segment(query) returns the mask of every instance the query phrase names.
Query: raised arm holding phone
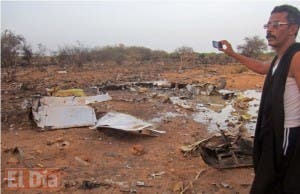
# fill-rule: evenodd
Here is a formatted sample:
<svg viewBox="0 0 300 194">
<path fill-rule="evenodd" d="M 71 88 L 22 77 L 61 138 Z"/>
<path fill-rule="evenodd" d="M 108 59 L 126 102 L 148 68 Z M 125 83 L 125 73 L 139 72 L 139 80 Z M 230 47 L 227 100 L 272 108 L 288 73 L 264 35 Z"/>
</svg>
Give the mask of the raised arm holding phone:
<svg viewBox="0 0 300 194">
<path fill-rule="evenodd" d="M 268 22 L 263 26 L 266 30 L 266 37 L 268 41 L 268 45 L 272 47 L 276 53 L 272 63 L 265 63 L 242 55 L 234 52 L 230 43 L 226 40 L 219 41 L 220 46 L 215 45 L 219 50 L 236 59 L 255 72 L 262 74 L 267 74 L 263 89 L 256 127 L 254 142 L 253 158 L 255 175 L 250 194 L 300 194 L 300 43 L 295 42 L 298 33 L 300 22 L 300 12 L 296 7 L 289 5 L 282 5 L 275 7 L 272 11 Z"/>
<path fill-rule="evenodd" d="M 231 44 L 226 40 L 223 40 L 219 42 L 221 42 L 223 47 L 219 49 L 219 50 L 236 59 L 245 65 L 250 69 L 255 72 L 261 74 L 265 74 L 267 73 L 269 69 L 271 64 L 269 63 L 265 63 L 245 56 L 237 53 L 233 51 Z"/>
</svg>

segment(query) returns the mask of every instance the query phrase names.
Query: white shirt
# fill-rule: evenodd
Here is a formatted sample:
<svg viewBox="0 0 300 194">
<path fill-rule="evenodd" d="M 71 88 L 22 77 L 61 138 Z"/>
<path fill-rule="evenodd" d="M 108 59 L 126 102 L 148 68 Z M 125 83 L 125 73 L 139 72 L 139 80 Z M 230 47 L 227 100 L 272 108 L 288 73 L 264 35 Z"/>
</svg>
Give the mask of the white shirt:
<svg viewBox="0 0 300 194">
<path fill-rule="evenodd" d="M 291 77 L 288 77 L 286 83 L 284 97 L 284 106 L 285 118 L 284 127 L 286 128 L 299 127 L 300 125 L 300 92 L 296 82 L 295 78 Z"/>
</svg>

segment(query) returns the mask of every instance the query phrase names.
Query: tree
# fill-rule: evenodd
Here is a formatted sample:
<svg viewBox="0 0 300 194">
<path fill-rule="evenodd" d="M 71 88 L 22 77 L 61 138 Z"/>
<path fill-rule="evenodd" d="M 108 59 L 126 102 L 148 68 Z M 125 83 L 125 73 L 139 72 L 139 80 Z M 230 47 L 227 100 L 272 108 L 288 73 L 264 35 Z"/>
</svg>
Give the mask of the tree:
<svg viewBox="0 0 300 194">
<path fill-rule="evenodd" d="M 39 49 L 35 52 L 35 56 L 40 57 L 45 57 L 46 56 L 47 48 L 44 44 L 40 43 L 36 46 L 39 47 L 36 49 Z"/>
<path fill-rule="evenodd" d="M 180 59 L 180 65 L 179 70 L 182 70 L 183 66 L 186 66 L 187 62 L 192 60 L 193 66 L 195 61 L 195 57 L 196 57 L 194 52 L 192 48 L 191 47 L 183 46 L 181 47 L 176 49 L 175 52 L 176 53 L 179 55 Z"/>
<path fill-rule="evenodd" d="M 1 35 L 1 63 L 2 67 L 12 67 L 16 66 L 18 57 L 22 51 L 23 47 L 23 44 L 25 40 L 21 35 L 16 35 L 12 32 L 11 31 L 6 29 Z"/>
<path fill-rule="evenodd" d="M 48 51 L 46 46 L 44 44 L 40 43 L 37 46 L 37 50 L 33 53 L 35 65 L 36 66 L 42 70 L 43 66 L 49 65 L 51 62 L 48 61 L 51 60 L 55 60 L 55 57 L 46 57 Z M 53 54 L 54 56 L 57 54 Z"/>
<path fill-rule="evenodd" d="M 23 46 L 22 44 L 22 48 L 23 54 L 22 52 L 23 65 L 30 65 L 31 63 L 32 56 L 33 54 L 32 47 L 24 41 Z"/>
<path fill-rule="evenodd" d="M 13 32 L 7 29 L 1 33 L 1 66 L 5 69 L 6 73 L 5 79 L 7 82 L 14 81 L 16 77 L 16 67 L 18 63 L 20 63 L 28 65 L 31 63 L 32 55 L 32 51 L 31 46 L 27 44 L 24 37 L 23 36 L 14 34 Z"/>
<path fill-rule="evenodd" d="M 264 41 L 264 39 L 262 39 L 258 36 L 255 36 L 251 37 L 247 37 L 243 40 L 245 40 L 245 44 L 241 45 L 240 44 L 237 48 L 241 54 L 242 54 L 249 57 L 257 58 L 267 49 L 267 45 Z"/>
<path fill-rule="evenodd" d="M 185 46 L 181 46 L 183 47 L 180 47 L 176 49 L 175 50 L 176 53 L 181 54 L 189 54 L 194 52 L 193 49 L 193 48 Z"/>
</svg>

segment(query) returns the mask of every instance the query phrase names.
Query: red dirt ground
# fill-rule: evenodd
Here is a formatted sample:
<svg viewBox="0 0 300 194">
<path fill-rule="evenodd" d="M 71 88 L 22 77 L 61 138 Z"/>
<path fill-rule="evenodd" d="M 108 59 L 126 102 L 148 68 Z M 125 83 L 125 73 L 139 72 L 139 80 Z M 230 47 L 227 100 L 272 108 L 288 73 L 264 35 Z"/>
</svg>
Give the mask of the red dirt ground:
<svg viewBox="0 0 300 194">
<path fill-rule="evenodd" d="M 215 82 L 221 77 L 225 78 L 227 82 L 226 89 L 244 90 L 249 89 L 261 89 L 264 77 L 247 71 L 241 65 L 212 65 L 179 71 L 175 70 L 163 70 L 150 66 L 146 67 L 108 67 L 104 65 L 99 68 L 83 69 L 85 70 L 68 69 L 66 74 L 57 73 L 60 68 L 51 67 L 47 69 L 21 68 L 17 70 L 16 79 L 10 83 L 5 81 L 5 72 L 2 72 L 2 116 L 1 157 L 2 167 L 1 174 L 3 178 L 5 168 L 58 168 L 62 176 L 60 182 L 61 187 L 56 191 L 21 190 L 17 193 L 135 193 L 203 193 L 207 194 L 214 193 L 225 194 L 242 193 L 248 193 L 253 179 L 253 168 L 241 168 L 221 170 L 215 169 L 205 164 L 201 157 L 187 157 L 179 150 L 180 146 L 208 137 L 209 134 L 204 126 L 187 117 L 177 117 L 163 120 L 156 129 L 166 131 L 166 134 L 155 137 L 151 137 L 117 132 L 109 130 L 97 130 L 86 127 L 65 129 L 40 132 L 28 117 L 28 111 L 21 108 L 22 101 L 32 95 L 39 93 L 45 96 L 45 88 L 57 86 L 63 89 L 72 88 L 86 88 L 109 80 L 114 81 L 151 80 L 166 79 L 170 81 L 189 83 L 196 82 Z M 146 98 L 142 101 L 137 100 L 148 96 L 147 92 L 143 93 L 134 93 L 127 91 L 108 91 L 112 97 L 111 101 L 97 103 L 93 106 L 98 114 L 112 110 L 127 113 L 146 120 L 153 118 L 161 112 L 176 112 L 190 114 L 191 111 L 179 108 L 170 103 L 164 103 L 160 98 Z M 89 190 L 79 188 L 83 180 L 88 180 L 103 183 L 100 187 Z M 21 158 L 10 151 L 17 147 L 22 151 Z M 16 191 L 3 190 L 6 183 L 2 177 L 2 193 L 16 193 Z M 146 185 L 142 186 L 137 185 L 137 181 L 141 181 Z M 74 157 L 80 158 L 86 162 L 80 162 Z"/>
</svg>

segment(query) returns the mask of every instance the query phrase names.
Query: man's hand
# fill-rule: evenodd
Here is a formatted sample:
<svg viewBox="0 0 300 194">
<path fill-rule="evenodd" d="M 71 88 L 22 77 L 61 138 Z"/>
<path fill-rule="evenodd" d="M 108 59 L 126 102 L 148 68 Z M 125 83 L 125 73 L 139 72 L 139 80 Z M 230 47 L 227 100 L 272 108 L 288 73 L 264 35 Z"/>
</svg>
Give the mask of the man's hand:
<svg viewBox="0 0 300 194">
<path fill-rule="evenodd" d="M 231 44 L 226 40 L 222 40 L 219 42 L 221 42 L 223 47 L 219 49 L 221 51 L 230 56 L 233 56 L 235 53 L 233 49 L 232 48 Z"/>
<path fill-rule="evenodd" d="M 226 40 L 222 40 L 219 42 L 221 42 L 223 47 L 218 50 L 221 51 L 225 53 L 225 54 L 234 58 L 240 62 L 253 71 L 260 74 L 266 74 L 268 71 L 270 67 L 270 63 L 264 63 L 260 61 L 250 58 L 235 52 L 232 48 L 231 44 Z"/>
</svg>

